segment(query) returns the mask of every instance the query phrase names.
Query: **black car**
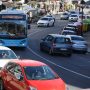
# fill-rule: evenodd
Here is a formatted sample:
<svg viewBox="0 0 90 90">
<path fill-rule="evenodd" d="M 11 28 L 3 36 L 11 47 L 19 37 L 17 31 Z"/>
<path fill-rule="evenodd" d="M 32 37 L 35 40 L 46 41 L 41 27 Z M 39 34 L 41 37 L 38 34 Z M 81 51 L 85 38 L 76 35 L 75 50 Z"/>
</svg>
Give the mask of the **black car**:
<svg viewBox="0 0 90 90">
<path fill-rule="evenodd" d="M 50 34 L 48 35 L 44 38 L 41 40 L 40 45 L 40 50 L 43 51 L 47 51 L 49 54 L 54 55 L 52 54 L 57 53 L 64 54 L 66 56 L 71 56 L 72 54 L 72 47 L 70 39 L 64 35 L 54 34 Z"/>
</svg>

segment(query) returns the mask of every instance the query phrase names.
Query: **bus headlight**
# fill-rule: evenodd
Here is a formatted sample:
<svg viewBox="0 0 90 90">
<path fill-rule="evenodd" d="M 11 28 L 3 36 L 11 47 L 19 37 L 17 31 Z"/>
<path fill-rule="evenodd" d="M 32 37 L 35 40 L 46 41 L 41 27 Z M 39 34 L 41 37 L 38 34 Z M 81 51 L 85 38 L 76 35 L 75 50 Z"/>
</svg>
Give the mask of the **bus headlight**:
<svg viewBox="0 0 90 90">
<path fill-rule="evenodd" d="M 0 45 L 4 45 L 4 43 L 1 39 L 0 41 Z"/>
<path fill-rule="evenodd" d="M 21 45 L 25 45 L 26 41 L 27 40 L 24 40 L 20 42 Z"/>
</svg>

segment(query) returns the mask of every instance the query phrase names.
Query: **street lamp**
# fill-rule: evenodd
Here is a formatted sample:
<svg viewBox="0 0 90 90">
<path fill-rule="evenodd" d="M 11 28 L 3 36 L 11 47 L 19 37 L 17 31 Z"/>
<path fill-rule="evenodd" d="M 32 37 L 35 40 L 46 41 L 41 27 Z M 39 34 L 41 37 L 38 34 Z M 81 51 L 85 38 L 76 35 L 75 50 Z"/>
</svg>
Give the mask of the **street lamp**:
<svg viewBox="0 0 90 90">
<path fill-rule="evenodd" d="M 83 0 L 81 0 L 80 4 L 81 10 L 82 8 L 82 13 L 81 22 L 82 26 L 81 27 L 81 36 L 83 36 L 83 10 L 85 6 L 85 1 Z"/>
</svg>

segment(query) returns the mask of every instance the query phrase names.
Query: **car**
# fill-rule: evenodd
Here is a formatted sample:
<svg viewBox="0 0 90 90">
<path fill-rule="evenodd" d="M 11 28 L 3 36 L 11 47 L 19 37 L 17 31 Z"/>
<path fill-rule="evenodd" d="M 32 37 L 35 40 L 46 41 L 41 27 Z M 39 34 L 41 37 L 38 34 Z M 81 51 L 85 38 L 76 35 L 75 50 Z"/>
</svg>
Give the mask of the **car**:
<svg viewBox="0 0 90 90">
<path fill-rule="evenodd" d="M 54 22 L 55 22 L 53 18 L 51 17 L 43 17 L 39 19 L 37 23 L 37 26 L 44 26 L 49 27 L 50 26 L 54 26 Z"/>
<path fill-rule="evenodd" d="M 5 64 L 11 60 L 15 60 L 14 59 L 16 60 L 17 58 L 17 61 L 19 57 L 14 53 L 14 51 L 9 48 L 4 46 L 0 46 L 0 70 L 3 66 L 4 67 Z"/>
<path fill-rule="evenodd" d="M 42 62 L 35 60 L 31 60 L 24 59 L 20 60 L 17 60 L 11 61 L 6 64 L 4 68 L 3 67 L 0 73 L 0 80 L 1 88 L 0 90 L 4 90 L 2 89 L 9 90 L 45 90 L 47 87 L 47 90 L 54 90 L 52 89 L 59 90 L 66 90 L 66 85 L 64 81 L 59 77 L 60 76 L 53 71 L 55 70 L 52 70 L 49 66 Z"/>
<path fill-rule="evenodd" d="M 88 49 L 88 45 L 85 39 L 84 38 L 84 37 L 77 35 L 67 35 L 67 38 L 68 36 L 71 40 L 72 44 L 72 50 L 75 51 L 82 52 L 80 53 L 86 54 Z"/>
<path fill-rule="evenodd" d="M 75 35 L 78 34 L 74 31 L 66 30 L 62 30 L 61 35 Z"/>
<path fill-rule="evenodd" d="M 69 17 L 69 21 L 73 21 L 74 22 L 78 21 L 78 15 L 76 14 L 71 14 Z"/>
<path fill-rule="evenodd" d="M 77 34 L 77 28 L 68 26 L 67 26 L 63 28 L 63 30 L 67 30 L 76 32 Z"/>
<path fill-rule="evenodd" d="M 63 20 L 68 20 L 69 16 L 69 14 L 65 12 L 61 14 L 60 19 Z"/>
<path fill-rule="evenodd" d="M 43 38 L 40 43 L 40 50 L 43 51 L 47 51 L 50 55 L 54 55 L 55 53 L 58 54 L 56 53 L 61 54 L 62 54 L 66 56 L 71 56 L 72 55 L 71 42 L 69 38 L 64 35 L 56 34 L 49 34 Z"/>
</svg>

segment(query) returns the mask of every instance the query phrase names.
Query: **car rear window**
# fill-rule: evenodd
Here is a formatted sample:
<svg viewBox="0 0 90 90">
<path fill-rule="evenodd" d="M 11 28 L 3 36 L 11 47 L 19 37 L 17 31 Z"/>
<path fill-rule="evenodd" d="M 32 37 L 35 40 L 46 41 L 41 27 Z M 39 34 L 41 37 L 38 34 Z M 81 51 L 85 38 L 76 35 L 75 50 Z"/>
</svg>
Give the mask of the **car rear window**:
<svg viewBox="0 0 90 90">
<path fill-rule="evenodd" d="M 63 44 L 62 43 L 70 42 L 70 39 L 68 38 L 60 37 L 55 39 L 55 43 Z"/>
</svg>

